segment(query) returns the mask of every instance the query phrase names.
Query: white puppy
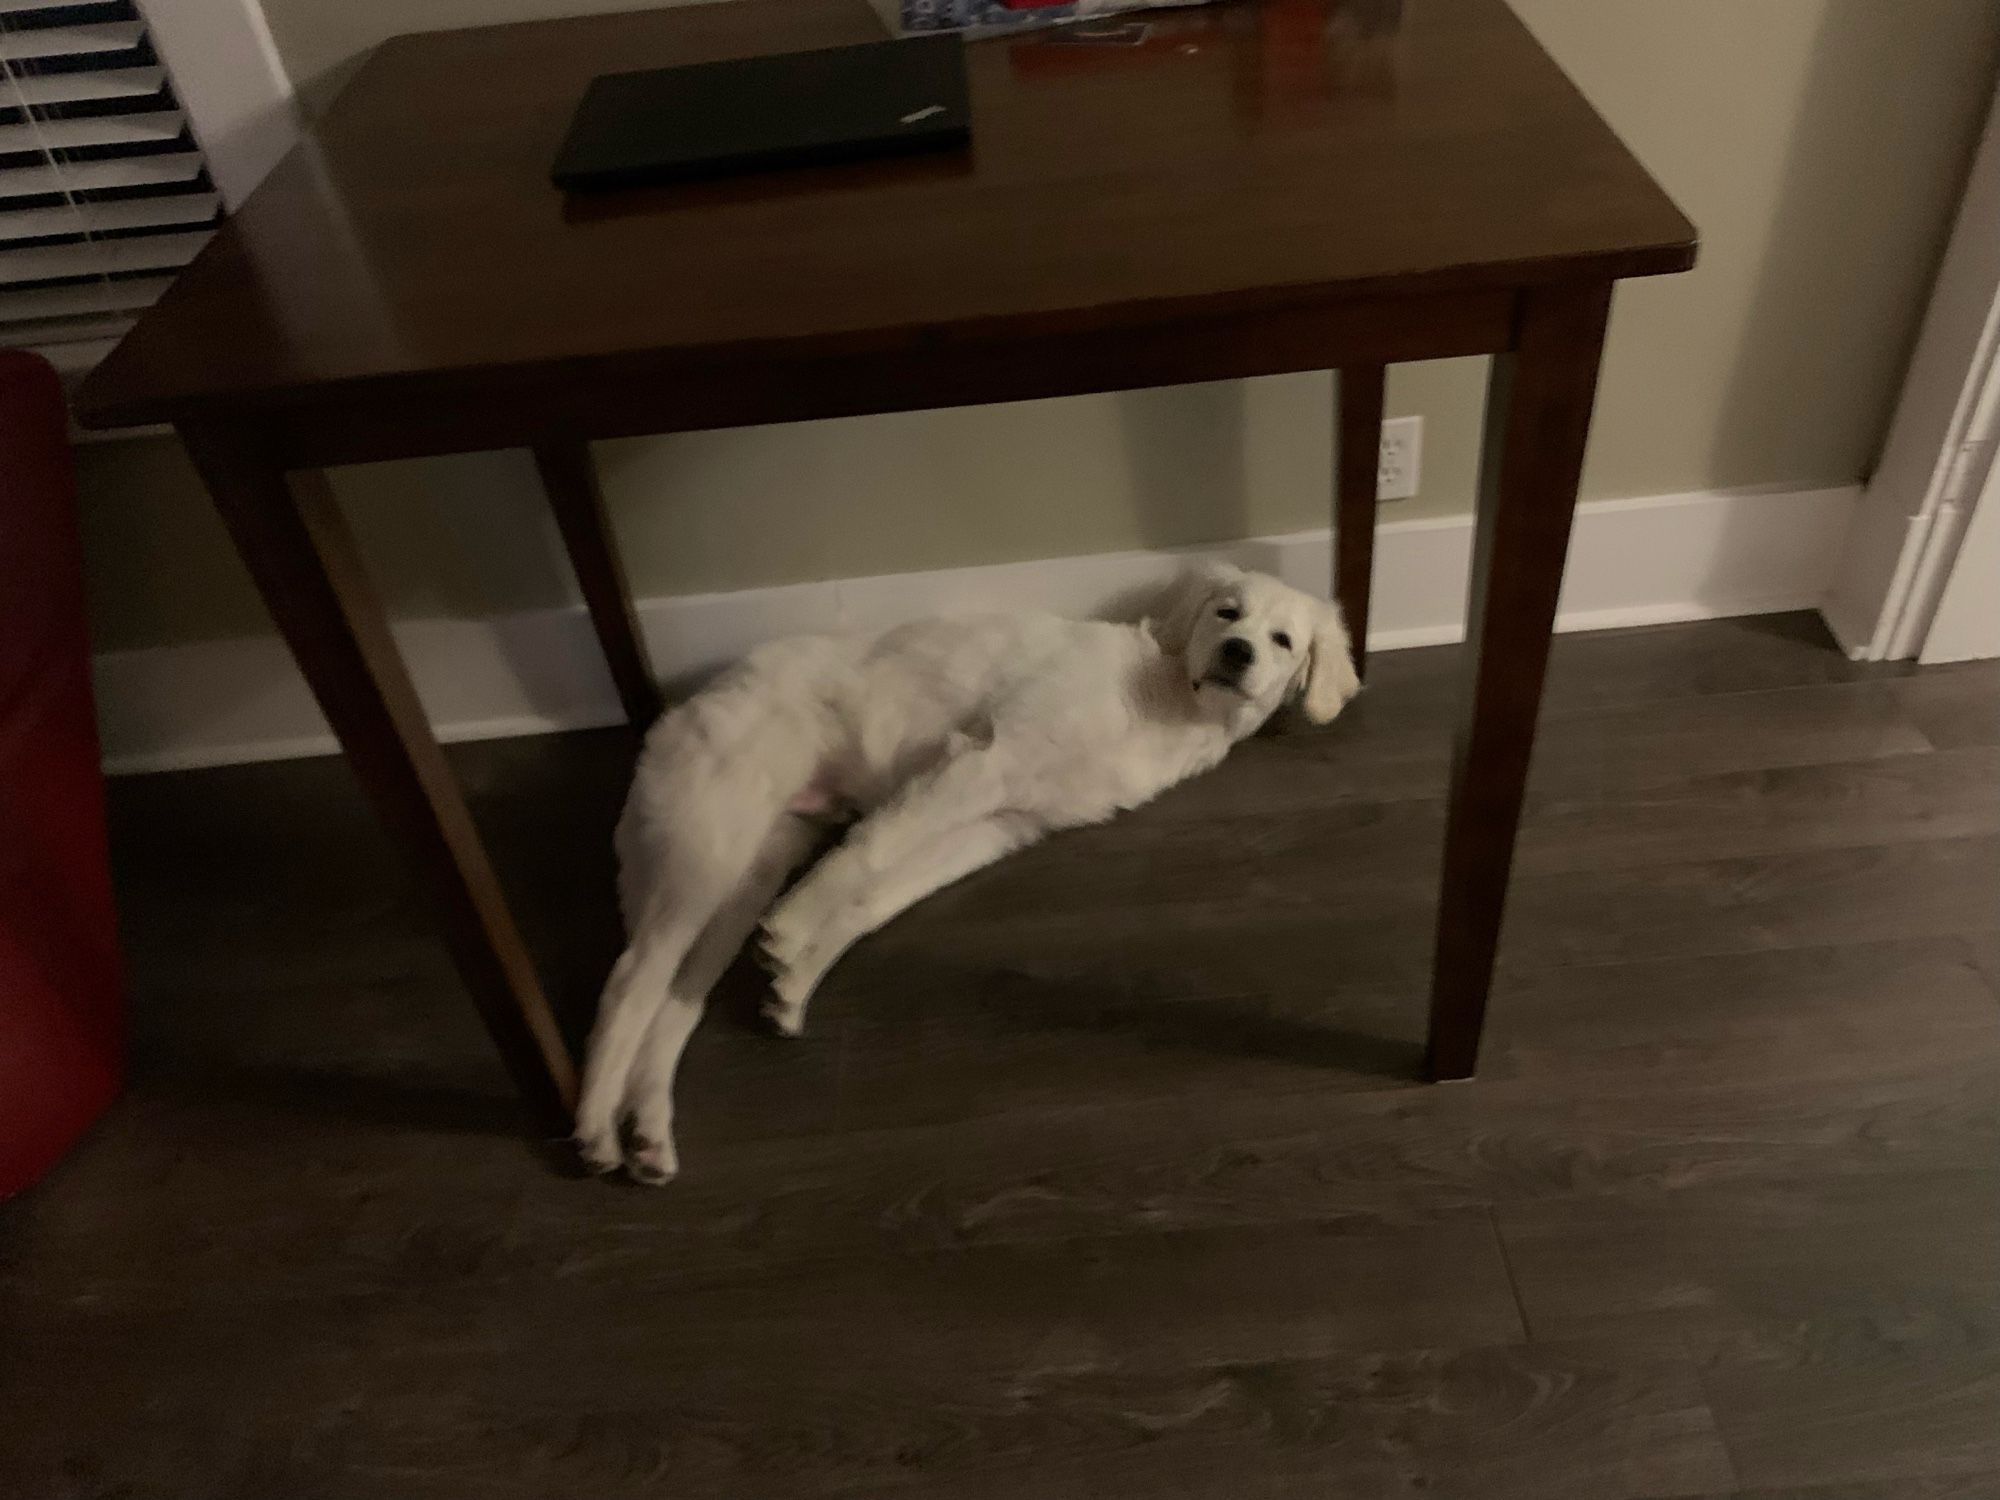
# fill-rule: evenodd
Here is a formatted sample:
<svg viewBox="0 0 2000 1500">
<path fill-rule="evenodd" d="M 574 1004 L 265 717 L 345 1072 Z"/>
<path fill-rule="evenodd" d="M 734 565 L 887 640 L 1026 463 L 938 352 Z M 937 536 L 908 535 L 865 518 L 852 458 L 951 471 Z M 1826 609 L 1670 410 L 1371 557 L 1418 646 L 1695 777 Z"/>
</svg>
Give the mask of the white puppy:
<svg viewBox="0 0 2000 1500">
<path fill-rule="evenodd" d="M 672 1090 L 678 1062 L 711 988 L 759 922 L 773 990 L 765 1011 L 781 1033 L 798 1035 L 812 991 L 849 945 L 927 895 L 1053 830 L 1102 821 L 1213 765 L 1290 699 L 1314 722 L 1328 722 L 1358 689 L 1347 634 L 1337 608 L 1265 576 L 1212 565 L 1183 579 L 1163 617 L 1138 626 L 1077 622 L 1049 616 L 936 618 L 899 627 L 871 639 L 801 637 L 762 646 L 708 690 L 666 715 L 648 734 L 617 834 L 621 903 L 629 937 L 600 1002 L 575 1124 L 586 1164 L 660 1183 L 675 1175 Z M 816 846 L 828 818 L 856 819 L 844 838 L 780 900 L 786 881 Z"/>
</svg>

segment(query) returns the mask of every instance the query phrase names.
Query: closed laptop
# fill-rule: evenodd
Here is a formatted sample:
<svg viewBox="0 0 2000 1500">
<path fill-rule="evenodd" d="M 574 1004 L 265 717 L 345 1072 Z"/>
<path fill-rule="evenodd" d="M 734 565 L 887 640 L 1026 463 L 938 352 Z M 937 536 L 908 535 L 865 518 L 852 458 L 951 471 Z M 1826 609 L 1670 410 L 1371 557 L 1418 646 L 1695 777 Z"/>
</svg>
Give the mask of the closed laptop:
<svg viewBox="0 0 2000 1500">
<path fill-rule="evenodd" d="M 552 171 L 555 183 L 567 191 L 583 192 L 965 146 L 970 136 L 962 45 L 956 36 L 938 36 L 601 76 L 591 82 Z"/>
</svg>

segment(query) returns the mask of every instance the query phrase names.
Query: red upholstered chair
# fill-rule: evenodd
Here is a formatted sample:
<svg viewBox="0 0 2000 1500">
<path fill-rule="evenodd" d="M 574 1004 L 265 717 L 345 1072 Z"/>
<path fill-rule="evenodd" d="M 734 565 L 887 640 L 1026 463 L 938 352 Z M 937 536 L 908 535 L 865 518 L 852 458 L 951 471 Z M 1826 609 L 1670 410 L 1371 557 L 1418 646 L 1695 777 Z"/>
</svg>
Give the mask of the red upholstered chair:
<svg viewBox="0 0 2000 1500">
<path fill-rule="evenodd" d="M 124 1059 L 124 1014 L 105 832 L 104 795 L 92 698 L 72 466 L 63 393 L 50 366 L 31 355 L 0 350 L 0 1197 L 18 1191 L 47 1170 L 104 1109 L 121 1085 Z"/>
</svg>

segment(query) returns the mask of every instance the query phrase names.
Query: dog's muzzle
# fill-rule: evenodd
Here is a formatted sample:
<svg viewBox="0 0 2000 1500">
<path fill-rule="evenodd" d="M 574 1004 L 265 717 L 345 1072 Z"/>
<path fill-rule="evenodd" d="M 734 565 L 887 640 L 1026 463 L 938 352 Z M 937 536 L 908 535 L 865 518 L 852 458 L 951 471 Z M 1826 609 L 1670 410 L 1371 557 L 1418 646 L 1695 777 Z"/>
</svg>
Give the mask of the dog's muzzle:
<svg viewBox="0 0 2000 1500">
<path fill-rule="evenodd" d="M 1210 669 L 1203 678 L 1203 682 L 1241 692 L 1242 679 L 1255 660 L 1255 649 L 1249 641 L 1239 637 L 1230 637 L 1221 642 L 1216 649 Z"/>
</svg>

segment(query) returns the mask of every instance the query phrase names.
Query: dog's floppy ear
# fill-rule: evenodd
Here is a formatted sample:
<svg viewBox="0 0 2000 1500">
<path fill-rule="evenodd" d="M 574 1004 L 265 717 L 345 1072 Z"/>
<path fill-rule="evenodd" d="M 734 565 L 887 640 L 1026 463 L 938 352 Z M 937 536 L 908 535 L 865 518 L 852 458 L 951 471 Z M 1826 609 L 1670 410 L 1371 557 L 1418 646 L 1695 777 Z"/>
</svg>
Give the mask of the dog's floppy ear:
<svg viewBox="0 0 2000 1500">
<path fill-rule="evenodd" d="M 1320 608 L 1307 662 L 1301 706 L 1307 718 L 1314 724 L 1329 723 L 1359 690 L 1360 682 L 1352 661 L 1351 644 L 1339 606 L 1329 601 Z"/>
<path fill-rule="evenodd" d="M 1162 599 L 1147 616 L 1146 627 L 1166 651 L 1179 655 L 1187 650 L 1197 621 L 1216 594 L 1241 580 L 1243 571 L 1229 564 L 1215 561 L 1204 561 L 1188 567 L 1167 589 Z"/>
</svg>

